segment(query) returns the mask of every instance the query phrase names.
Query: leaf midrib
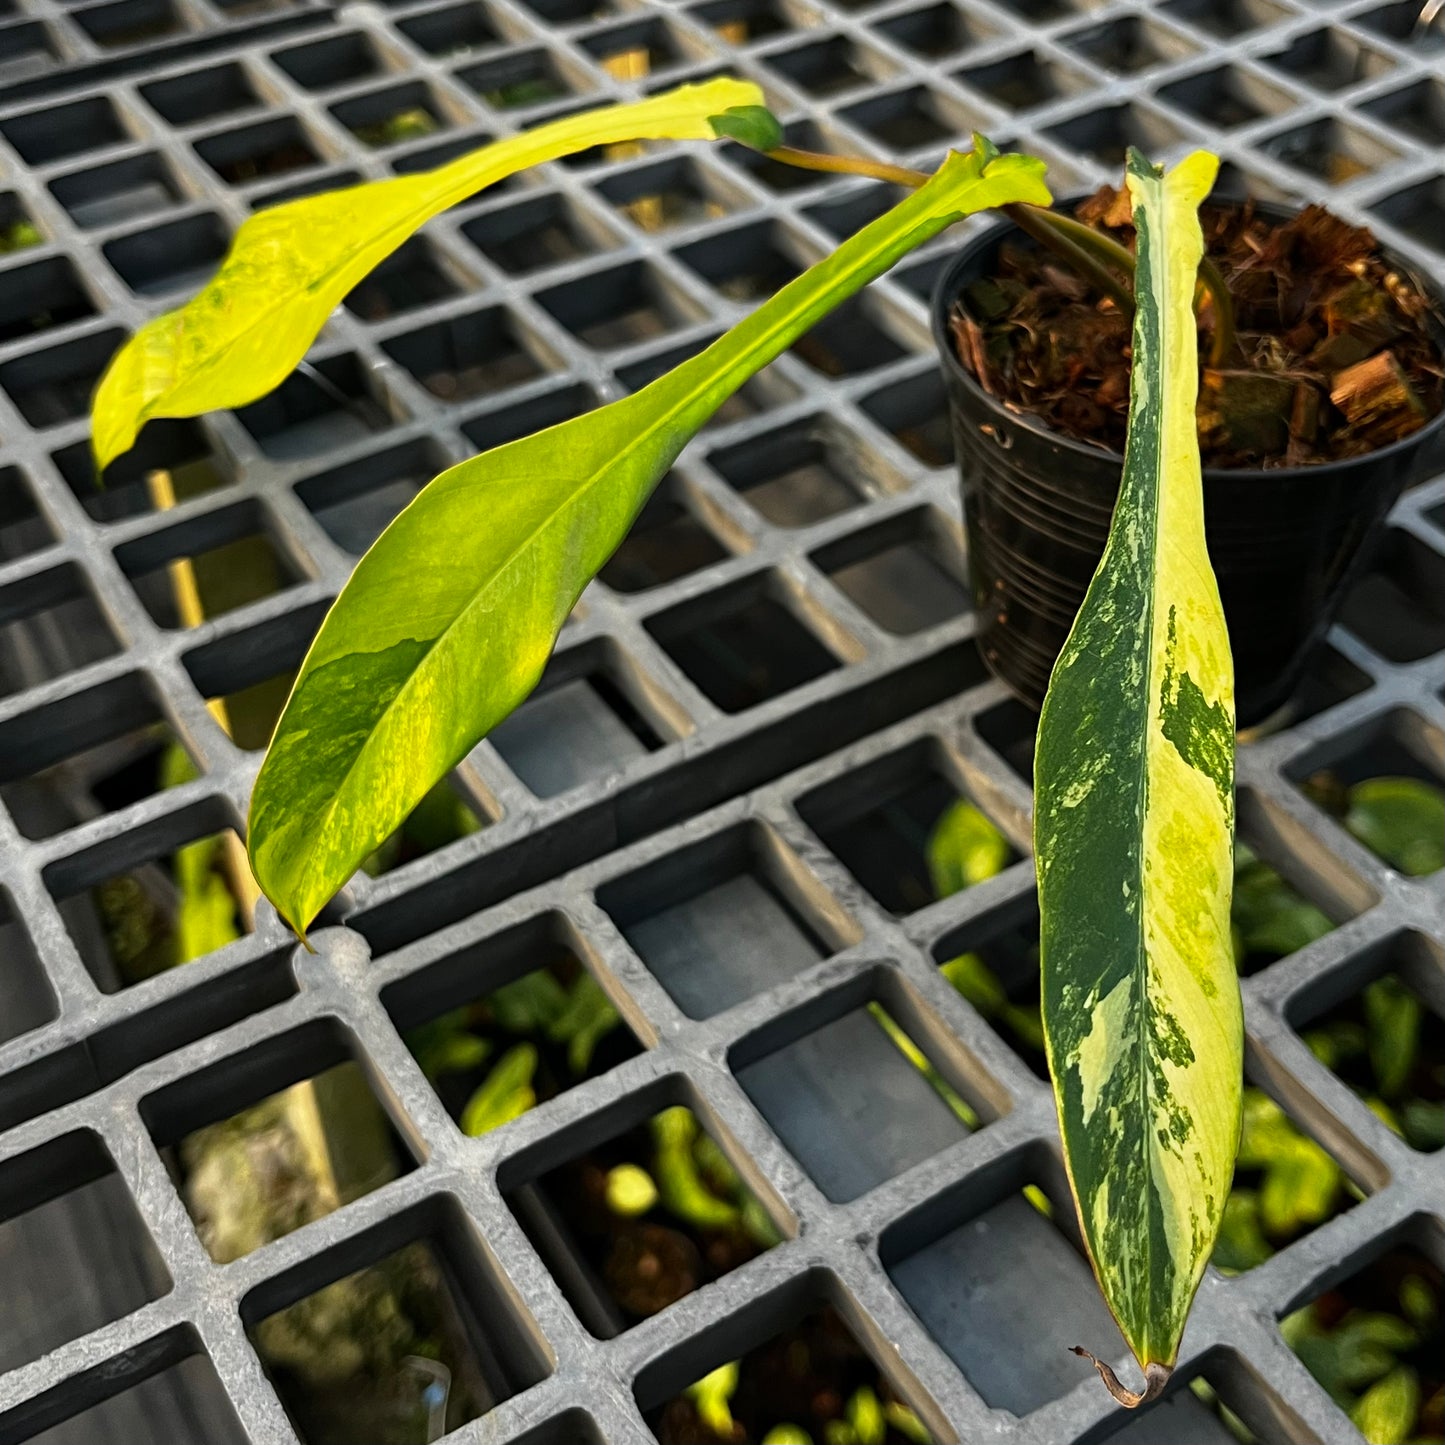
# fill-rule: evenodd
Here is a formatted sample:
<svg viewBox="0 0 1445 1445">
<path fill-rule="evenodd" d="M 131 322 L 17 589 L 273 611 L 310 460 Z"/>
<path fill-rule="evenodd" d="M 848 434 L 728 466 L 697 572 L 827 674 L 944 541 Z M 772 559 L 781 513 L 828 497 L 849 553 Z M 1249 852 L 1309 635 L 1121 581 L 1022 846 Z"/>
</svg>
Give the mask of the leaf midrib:
<svg viewBox="0 0 1445 1445">
<path fill-rule="evenodd" d="M 1145 611 L 1147 645 L 1144 698 L 1145 733 L 1140 755 L 1140 785 L 1137 795 L 1137 836 L 1143 840 L 1148 812 L 1150 743 L 1156 682 L 1155 671 L 1154 620 L 1157 608 L 1159 540 L 1164 491 L 1167 484 L 1165 415 L 1173 392 L 1166 375 L 1169 350 L 1164 331 L 1171 321 L 1168 303 L 1171 257 L 1165 222 L 1169 211 L 1164 178 L 1149 178 L 1154 190 L 1150 295 L 1158 314 L 1156 363 L 1160 385 L 1151 387 L 1151 395 L 1157 395 L 1154 471 L 1155 501 L 1150 539 L 1151 564 Z M 1154 1164 L 1156 1136 L 1152 1124 L 1151 1095 L 1148 918 L 1148 893 L 1142 866 L 1140 872 L 1139 1007 L 1138 1012 L 1139 1118 L 1144 1121 L 1145 1176 L 1150 1195 L 1157 1194 Z M 1150 1211 L 1154 1199 L 1146 1196 L 1143 1228 L 1147 1287 L 1151 1290 L 1155 1271 Z"/>
</svg>

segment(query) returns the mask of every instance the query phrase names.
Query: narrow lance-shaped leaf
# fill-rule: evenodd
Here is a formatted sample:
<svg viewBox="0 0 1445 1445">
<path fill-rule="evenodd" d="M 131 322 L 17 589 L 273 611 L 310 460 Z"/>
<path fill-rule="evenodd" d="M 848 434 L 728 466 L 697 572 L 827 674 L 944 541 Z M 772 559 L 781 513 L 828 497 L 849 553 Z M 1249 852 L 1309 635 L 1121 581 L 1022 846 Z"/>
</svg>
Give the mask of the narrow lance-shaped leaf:
<svg viewBox="0 0 1445 1445">
<path fill-rule="evenodd" d="M 1107 547 L 1051 680 L 1037 736 L 1035 840 L 1041 914 L 1043 1015 L 1066 1160 L 1087 1247 L 1106 1300 L 1146 1374 L 1147 1395 L 1158 1393 L 1175 1358 L 1185 1318 L 1218 1232 L 1241 1128 L 1242 1010 L 1231 947 L 1234 720 L 1230 644 L 1206 548 L 1196 423 L 1197 339 L 1191 301 L 1203 245 L 1196 211 L 1218 171 L 1215 157 L 1196 152 L 1163 177 L 1132 151 L 1127 170 L 1139 243 L 1131 400 L 1124 477 Z"/>
<path fill-rule="evenodd" d="M 531 691 L 580 592 L 622 540 L 651 490 L 692 436 L 736 389 L 833 308 L 913 248 L 965 214 L 1015 200 L 1047 203 L 1040 161 L 996 153 L 981 140 L 968 155 L 950 155 L 934 178 L 789 285 L 704 351 L 631 397 L 453 467 L 423 490 L 365 555 L 311 646 L 254 787 L 248 844 L 257 881 L 287 920 L 302 930 L 380 840 L 389 835 L 428 789 Z"/>
<path fill-rule="evenodd" d="M 188 305 L 146 323 L 117 354 L 100 381 L 93 404 L 92 442 L 99 470 L 131 447 L 144 423 L 156 417 L 185 417 L 252 402 L 281 383 L 302 359 L 330 314 L 355 285 L 431 218 L 464 198 L 520 170 L 598 145 L 648 139 L 713 139 L 721 133 L 709 119 L 741 106 L 750 118 L 763 102 L 759 87 L 730 77 L 676 88 L 644 101 L 584 112 L 488 145 L 429 172 L 335 190 L 266 209 L 242 224 L 217 275 Z"/>
</svg>

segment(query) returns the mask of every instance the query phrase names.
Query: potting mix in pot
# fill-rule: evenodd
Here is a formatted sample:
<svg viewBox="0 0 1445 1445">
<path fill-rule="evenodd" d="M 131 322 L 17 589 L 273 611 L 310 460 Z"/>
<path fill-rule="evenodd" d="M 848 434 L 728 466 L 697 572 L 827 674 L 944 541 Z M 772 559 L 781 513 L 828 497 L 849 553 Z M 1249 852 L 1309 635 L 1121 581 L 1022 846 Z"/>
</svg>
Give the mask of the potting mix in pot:
<svg viewBox="0 0 1445 1445">
<path fill-rule="evenodd" d="M 1431 302 L 1411 278 L 1389 265 L 1372 234 L 1312 204 L 1283 222 L 1269 219 L 1248 202 L 1233 206 L 1206 205 L 1201 212 L 1206 246 L 1235 304 L 1236 345 L 1223 358 L 1213 355 L 1213 322 L 1206 309 L 1201 332 L 1201 382 L 1197 416 L 1205 468 L 1273 468 L 1341 460 L 1381 449 L 1414 433 L 1440 410 L 1445 391 L 1445 366 L 1430 324 Z M 1033 246 L 1005 245 L 993 276 L 970 283 L 951 318 L 960 358 L 986 391 L 1012 408 L 1035 415 L 1063 435 L 1122 453 L 1128 412 L 1132 317 L 1050 252 Z M 1076 209 L 1076 218 L 1132 247 L 1133 233 L 1128 192 L 1105 185 Z"/>
</svg>

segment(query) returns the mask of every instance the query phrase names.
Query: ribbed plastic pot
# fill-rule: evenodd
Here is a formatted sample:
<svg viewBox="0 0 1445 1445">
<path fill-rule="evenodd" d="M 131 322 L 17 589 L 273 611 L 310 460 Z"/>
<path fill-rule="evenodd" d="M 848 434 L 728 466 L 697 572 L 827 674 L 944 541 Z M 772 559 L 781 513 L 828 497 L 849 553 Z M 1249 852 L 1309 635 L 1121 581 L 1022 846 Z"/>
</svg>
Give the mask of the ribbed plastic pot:
<svg viewBox="0 0 1445 1445">
<path fill-rule="evenodd" d="M 1118 453 L 1054 433 L 1041 420 L 1014 412 L 985 392 L 957 356 L 947 318 L 954 302 L 969 283 L 992 274 L 1005 241 L 1029 244 L 1011 222 L 1001 222 L 970 240 L 941 275 L 932 298 L 932 326 L 945 376 L 968 538 L 971 583 L 979 619 L 978 643 L 987 666 L 1027 705 L 1040 707 L 1051 671 L 1103 552 L 1124 461 Z M 1267 720 L 1290 700 L 1384 518 L 1445 428 L 1445 411 L 1412 435 L 1374 453 L 1324 465 L 1263 470 L 1204 470 L 1206 533 L 1234 649 L 1237 720 L 1245 728 Z M 1445 341 L 1445 308 L 1439 292 L 1396 255 L 1390 263 L 1419 282 L 1434 301 L 1436 341 Z M 1285 218 L 1285 208 L 1260 205 L 1263 215 Z"/>
</svg>

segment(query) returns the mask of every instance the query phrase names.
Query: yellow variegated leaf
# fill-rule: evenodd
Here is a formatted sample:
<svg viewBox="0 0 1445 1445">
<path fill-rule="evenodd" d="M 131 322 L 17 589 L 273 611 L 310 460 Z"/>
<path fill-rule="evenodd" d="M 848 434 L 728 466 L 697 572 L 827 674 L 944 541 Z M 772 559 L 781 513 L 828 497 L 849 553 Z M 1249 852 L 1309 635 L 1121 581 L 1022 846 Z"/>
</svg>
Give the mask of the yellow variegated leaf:
<svg viewBox="0 0 1445 1445">
<path fill-rule="evenodd" d="M 1195 410 L 1198 383 L 1196 326 L 1191 304 L 1203 245 L 1196 211 L 1218 171 L 1215 157 L 1196 152 L 1163 177 L 1133 152 L 1127 169 L 1138 242 L 1131 401 L 1124 478 L 1106 551 L 1052 677 L 1037 736 L 1035 836 L 1040 903 L 1044 1021 L 1066 1160 L 1088 1248 L 1101 1288 L 1152 1388 L 1158 1389 L 1174 1361 L 1186 1316 L 1216 1238 L 1230 1186 L 1240 1127 L 1242 1051 L 1241 1005 L 1231 946 L 1234 721 L 1230 644 L 1206 548 Z"/>
<path fill-rule="evenodd" d="M 460 463 L 427 485 L 372 546 L 330 611 L 308 651 L 253 788 L 248 827 L 249 852 L 256 881 L 286 919 L 302 931 L 359 865 L 453 766 L 536 686 L 560 629 L 584 588 L 621 542 L 652 490 L 688 442 L 740 386 L 839 305 L 915 248 L 967 214 L 1017 201 L 1048 204 L 1041 161 L 997 151 L 979 136 L 971 153 L 948 155 L 928 182 L 859 231 L 698 354 L 642 389 L 593 412 Z"/>
<path fill-rule="evenodd" d="M 271 207 L 245 221 L 217 275 L 188 305 L 146 323 L 116 355 L 99 383 L 93 405 L 92 440 L 98 471 L 131 447 L 144 423 L 156 417 L 186 417 L 250 403 L 274 388 L 296 367 L 332 312 L 350 290 L 433 216 L 477 191 L 523 169 L 598 145 L 645 139 L 713 139 L 718 133 L 709 120 L 733 108 L 761 108 L 763 97 L 757 85 L 728 77 L 685 85 L 638 103 L 607 107 L 558 120 L 483 147 L 431 172 L 353 186 Z"/>
</svg>

